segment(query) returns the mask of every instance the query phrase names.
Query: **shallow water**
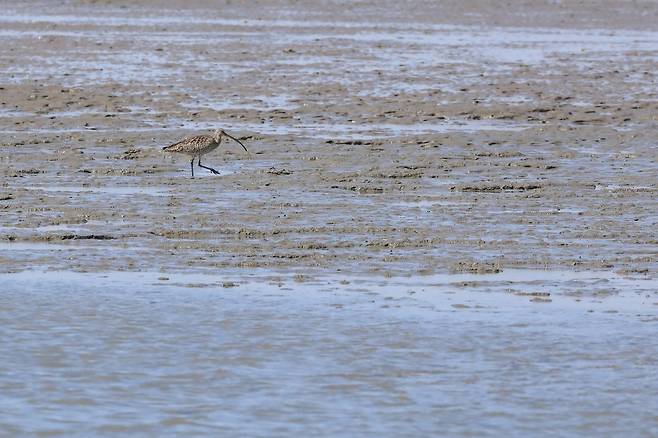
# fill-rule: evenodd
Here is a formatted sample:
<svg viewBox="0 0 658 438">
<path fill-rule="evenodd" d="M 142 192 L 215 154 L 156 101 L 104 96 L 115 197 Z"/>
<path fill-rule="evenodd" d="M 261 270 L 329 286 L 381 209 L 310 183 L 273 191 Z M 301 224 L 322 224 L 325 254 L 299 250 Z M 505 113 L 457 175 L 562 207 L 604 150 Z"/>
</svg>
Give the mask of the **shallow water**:
<svg viewBox="0 0 658 438">
<path fill-rule="evenodd" d="M 29 190 L 35 190 L 49 192 L 59 192 L 82 193 L 89 192 L 98 194 L 119 195 L 137 195 L 135 194 L 150 196 L 165 196 L 169 193 L 166 187 L 130 186 L 106 186 L 102 187 L 84 186 L 65 186 L 61 185 L 39 186 L 34 185 L 22 187 Z"/>
<path fill-rule="evenodd" d="M 149 44 L 173 44 L 187 47 L 196 44 L 224 44 L 228 41 L 247 42 L 264 48 L 273 46 L 273 50 L 264 50 L 254 62 L 227 63 L 220 69 L 214 68 L 214 63 L 199 59 L 197 55 L 186 51 L 160 52 L 122 50 L 100 53 L 96 50 L 89 52 L 83 61 L 70 58 L 54 59 L 48 56 L 32 55 L 25 66 L 16 63 L 4 71 L 14 80 L 35 74 L 60 76 L 65 70 L 69 81 L 77 85 L 81 79 L 123 82 L 162 82 L 173 76 L 189 74 L 191 66 L 218 80 L 225 81 L 233 74 L 251 74 L 255 69 L 271 71 L 273 75 L 286 74 L 300 74 L 303 82 L 339 82 L 362 90 L 364 72 L 372 82 L 374 72 L 396 72 L 401 66 L 415 70 L 409 74 L 421 81 L 434 67 L 452 64 L 459 66 L 462 79 L 485 67 L 492 72 L 522 63 L 528 65 L 542 64 L 548 70 L 559 56 L 578 55 L 583 66 L 621 56 L 632 50 L 651 59 L 658 40 L 658 32 L 643 31 L 594 29 L 583 30 L 518 27 L 514 28 L 420 24 L 411 22 L 356 23 L 286 19 L 240 20 L 192 16 L 172 17 L 82 17 L 71 15 L 29 15 L 7 13 L 1 20 L 12 24 L 33 23 L 74 26 L 78 25 L 97 26 L 106 30 L 100 34 L 83 29 L 73 33 L 50 32 L 51 37 L 76 37 L 113 44 L 139 37 Z M 365 59 L 337 59 L 335 54 L 278 57 L 275 53 L 290 45 L 315 44 L 320 40 L 366 54 Z M 7 30 L 2 34 L 5 38 L 19 40 L 38 36 L 31 30 Z M 275 95 L 263 101 L 263 108 L 286 107 L 285 101 Z M 336 70 L 336 62 L 347 69 L 360 71 L 358 78 L 340 74 L 341 69 Z M 369 83 L 369 87 L 404 87 L 398 82 L 384 81 L 378 85 Z M 191 23 L 207 27 L 205 32 L 189 27 Z M 386 45 L 375 52 L 366 49 L 373 45 Z M 224 107 L 222 103 L 206 105 L 215 109 Z M 239 105 L 232 108 L 248 108 L 253 105 Z M 168 25 L 174 29 L 158 27 Z"/>
<path fill-rule="evenodd" d="M 361 140 L 376 137 L 381 138 L 432 133 L 495 131 L 518 131 L 531 127 L 531 124 L 525 123 L 490 120 L 437 120 L 432 122 L 409 124 L 381 123 L 358 124 L 322 123 L 296 124 L 274 124 L 266 125 L 259 123 L 228 123 L 226 130 L 240 130 L 257 131 L 262 134 L 307 136 L 322 139 L 350 139 Z M 189 129 L 195 129 L 211 130 L 217 124 L 179 121 L 163 127 L 152 126 L 127 128 L 123 132 L 145 133 Z M 76 133 L 94 131 L 101 133 L 106 132 L 112 132 L 113 128 L 101 128 L 91 127 L 82 129 L 74 127 L 70 128 L 34 129 L 30 132 L 37 133 Z M 6 134 L 16 134 L 24 130 L 7 129 L 0 132 Z"/>
<path fill-rule="evenodd" d="M 41 242 L 0 242 L 0 249 L 4 251 L 24 251 L 29 252 L 38 251 L 42 252 L 55 251 L 78 251 L 85 248 L 83 246 L 72 244 L 53 243 Z"/>
<path fill-rule="evenodd" d="M 505 274 L 378 280 L 337 276 L 301 282 L 262 270 L 252 278 L 227 274 L 28 272 L 0 275 L 0 330 L 2 335 L 0 385 L 0 428 L 12 434 L 106 434 L 157 435 L 231 433 L 262 436 L 298 434 L 370 436 L 375 435 L 419 436 L 438 430 L 451 435 L 525 435 L 552 428 L 585 435 L 614 434 L 630 429 L 649 435 L 656 432 L 655 417 L 657 383 L 653 377 L 658 346 L 653 337 L 658 318 L 657 296 L 636 307 L 567 300 L 537 303 L 526 297 L 503 292 L 502 286 L 544 278 L 560 281 L 617 277 L 606 274 L 517 271 Z M 456 286 L 458 282 L 479 279 L 495 281 L 495 290 L 473 286 Z M 438 281 L 444 286 L 428 286 Z"/>
</svg>

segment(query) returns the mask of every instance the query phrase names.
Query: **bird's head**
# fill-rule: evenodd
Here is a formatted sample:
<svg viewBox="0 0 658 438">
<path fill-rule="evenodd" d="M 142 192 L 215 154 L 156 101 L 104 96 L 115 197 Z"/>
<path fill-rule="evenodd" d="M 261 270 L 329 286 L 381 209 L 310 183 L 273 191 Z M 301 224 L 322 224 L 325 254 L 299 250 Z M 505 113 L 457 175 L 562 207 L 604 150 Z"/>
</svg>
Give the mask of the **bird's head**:
<svg viewBox="0 0 658 438">
<path fill-rule="evenodd" d="M 221 137 L 225 134 L 223 129 L 218 129 L 214 131 L 212 136 L 216 143 L 221 141 Z"/>
<path fill-rule="evenodd" d="M 248 153 L 249 152 L 242 142 L 236 138 L 228 134 L 222 129 L 218 129 L 214 131 L 213 135 L 213 139 L 217 142 L 221 142 L 221 137 L 225 136 L 235 141 L 242 146 L 244 150 Z"/>
</svg>

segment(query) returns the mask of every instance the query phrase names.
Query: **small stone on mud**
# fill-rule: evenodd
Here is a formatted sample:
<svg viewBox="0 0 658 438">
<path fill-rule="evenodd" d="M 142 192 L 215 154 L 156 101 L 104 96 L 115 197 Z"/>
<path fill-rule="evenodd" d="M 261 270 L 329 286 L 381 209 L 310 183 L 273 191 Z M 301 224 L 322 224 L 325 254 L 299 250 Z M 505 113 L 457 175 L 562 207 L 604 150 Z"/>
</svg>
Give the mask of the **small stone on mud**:
<svg viewBox="0 0 658 438">
<path fill-rule="evenodd" d="M 267 172 L 268 174 L 279 175 L 289 175 L 293 173 L 292 171 L 285 169 L 277 169 L 273 167 L 271 167 Z"/>
<path fill-rule="evenodd" d="M 114 237 L 106 235 L 93 235 L 95 234 L 87 235 L 80 235 L 70 234 L 68 235 L 64 235 L 60 236 L 61 241 L 62 240 L 111 240 L 115 239 Z"/>
<path fill-rule="evenodd" d="M 551 295 L 550 293 L 546 292 L 531 292 L 517 291 L 513 293 L 519 296 L 523 296 L 542 297 L 547 297 Z"/>
<path fill-rule="evenodd" d="M 380 194 L 384 192 L 383 188 L 375 187 L 360 187 L 352 186 L 349 190 L 357 192 L 361 194 Z"/>
<path fill-rule="evenodd" d="M 24 169 L 18 170 L 18 173 L 21 174 L 27 174 L 34 175 L 38 174 L 43 173 L 43 171 L 39 169 L 33 168 L 29 168 L 31 169 Z"/>
</svg>

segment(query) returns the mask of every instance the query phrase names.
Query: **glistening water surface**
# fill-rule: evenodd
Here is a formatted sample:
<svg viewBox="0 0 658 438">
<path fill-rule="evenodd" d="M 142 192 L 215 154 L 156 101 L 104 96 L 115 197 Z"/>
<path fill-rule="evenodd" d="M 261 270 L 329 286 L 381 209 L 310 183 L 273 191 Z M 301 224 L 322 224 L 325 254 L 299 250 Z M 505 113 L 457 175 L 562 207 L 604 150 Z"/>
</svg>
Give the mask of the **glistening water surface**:
<svg viewBox="0 0 658 438">
<path fill-rule="evenodd" d="M 296 281 L 263 270 L 247 280 L 244 276 L 207 274 L 26 272 L 0 275 L 0 355 L 0 429 L 12 435 L 54 435 L 85 436 L 103 434 L 160 435 L 236 433 L 252 436 L 292 435 L 415 436 L 437 432 L 454 436 L 525 436 L 548 430 L 566 430 L 583 435 L 620 434 L 629 429 L 647 436 L 657 433 L 655 418 L 658 384 L 655 378 L 657 342 L 654 335 L 658 318 L 658 297 L 644 298 L 627 308 L 590 300 L 584 302 L 562 296 L 563 292 L 605 279 L 615 284 L 626 280 L 595 273 L 559 273 L 520 271 L 483 277 L 489 287 L 459 285 L 466 281 L 478 281 L 478 276 L 378 280 L 338 276 Z M 529 288 L 535 278 L 557 280 L 556 284 L 533 294 L 508 293 L 507 288 Z M 548 296 L 562 298 L 550 304 L 536 299 Z"/>
</svg>

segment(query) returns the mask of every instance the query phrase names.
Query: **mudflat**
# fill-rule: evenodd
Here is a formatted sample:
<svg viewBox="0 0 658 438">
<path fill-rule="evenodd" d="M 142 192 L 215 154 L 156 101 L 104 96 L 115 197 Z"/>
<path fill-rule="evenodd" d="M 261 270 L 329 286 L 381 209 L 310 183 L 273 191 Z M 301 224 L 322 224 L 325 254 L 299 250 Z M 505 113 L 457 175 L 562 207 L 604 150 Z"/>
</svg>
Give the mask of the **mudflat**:
<svg viewBox="0 0 658 438">
<path fill-rule="evenodd" d="M 4 366 L 0 379 L 0 430 L 12 434 L 188 434 L 404 436 L 432 435 L 529 436 L 558 430 L 577 435 L 656 435 L 655 324 L 658 318 L 658 3 L 646 1 L 402 2 L 140 1 L 3 2 L 0 20 L 0 328 Z M 164 154 L 161 148 L 190 135 L 210 133 L 220 128 L 244 142 L 250 153 L 229 141 L 202 159 L 220 175 L 196 167 L 192 180 L 187 157 Z"/>
<path fill-rule="evenodd" d="M 553 267 L 657 273 L 656 193 L 658 177 L 656 60 L 658 45 L 654 2 L 632 7 L 529 3 L 497 16 L 496 9 L 458 2 L 402 10 L 395 2 L 370 4 L 284 5 L 274 2 L 256 6 L 197 3 L 179 14 L 176 3 L 75 2 L 59 5 L 8 3 L 2 21 L 0 112 L 0 200 L 2 249 L 0 270 L 11 271 L 37 266 L 83 270 L 174 268 L 238 268 L 317 269 L 400 273 L 489 270 L 510 267 Z M 197 179 L 190 180 L 188 160 L 163 155 L 160 148 L 193 133 L 207 133 L 216 127 L 238 136 L 254 151 L 250 157 L 230 142 L 203 160 L 220 171 L 220 177 L 197 168 Z M 57 243 L 59 252 L 11 250 L 11 242 Z"/>
</svg>

